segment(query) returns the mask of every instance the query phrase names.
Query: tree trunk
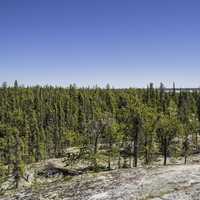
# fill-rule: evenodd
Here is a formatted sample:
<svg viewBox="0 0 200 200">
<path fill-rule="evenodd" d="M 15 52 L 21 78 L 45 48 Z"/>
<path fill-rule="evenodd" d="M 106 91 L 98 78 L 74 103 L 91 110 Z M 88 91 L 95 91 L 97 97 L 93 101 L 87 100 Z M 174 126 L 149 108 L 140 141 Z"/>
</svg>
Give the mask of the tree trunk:
<svg viewBox="0 0 200 200">
<path fill-rule="evenodd" d="M 124 157 L 123 160 L 124 160 L 123 164 L 123 168 L 128 168 L 127 161 L 127 157 Z"/>
<path fill-rule="evenodd" d="M 187 155 L 185 154 L 184 163 L 186 166 L 187 162 Z"/>
<path fill-rule="evenodd" d="M 121 157 L 119 153 L 118 160 L 118 169 L 122 168 L 121 167 Z"/>
<path fill-rule="evenodd" d="M 184 144 L 184 156 L 185 160 L 184 158 L 184 164 L 187 164 L 187 158 L 188 154 L 187 156 L 188 152 L 188 137 L 186 136 Z"/>
<path fill-rule="evenodd" d="M 97 161 L 96 156 L 98 149 L 98 134 L 95 138 L 94 148 L 94 152 L 92 153 L 94 153 L 93 158 L 93 165 L 95 172 L 97 169 Z"/>
<path fill-rule="evenodd" d="M 195 139 L 195 144 L 196 142 L 195 146 L 196 144 L 196 150 L 198 153 L 198 132 L 196 132 Z"/>
<path fill-rule="evenodd" d="M 163 149 L 164 147 L 164 153 L 163 151 L 164 155 L 164 166 L 166 166 L 167 162 L 167 138 L 165 135 L 164 141 L 164 145 Z"/>
<path fill-rule="evenodd" d="M 145 164 L 148 165 L 149 164 L 148 153 L 147 141 L 147 137 L 145 133 Z"/>
<path fill-rule="evenodd" d="M 137 167 L 138 161 L 138 131 L 136 131 L 134 143 L 134 167 Z"/>
<path fill-rule="evenodd" d="M 109 144 L 109 151 L 108 164 L 108 170 L 111 170 L 111 158 L 112 154 L 111 156 L 112 152 L 112 142 L 110 139 Z"/>
</svg>

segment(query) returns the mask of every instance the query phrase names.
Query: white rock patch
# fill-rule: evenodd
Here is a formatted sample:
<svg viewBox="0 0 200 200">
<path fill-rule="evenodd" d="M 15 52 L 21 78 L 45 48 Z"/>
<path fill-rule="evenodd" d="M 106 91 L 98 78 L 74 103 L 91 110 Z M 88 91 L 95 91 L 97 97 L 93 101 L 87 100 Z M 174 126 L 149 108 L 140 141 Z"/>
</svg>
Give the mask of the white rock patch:
<svg viewBox="0 0 200 200">
<path fill-rule="evenodd" d="M 105 193 L 100 193 L 96 194 L 89 198 L 91 199 L 88 200 L 100 200 L 105 198 L 109 196 L 108 195 L 107 192 L 103 192 Z"/>
</svg>

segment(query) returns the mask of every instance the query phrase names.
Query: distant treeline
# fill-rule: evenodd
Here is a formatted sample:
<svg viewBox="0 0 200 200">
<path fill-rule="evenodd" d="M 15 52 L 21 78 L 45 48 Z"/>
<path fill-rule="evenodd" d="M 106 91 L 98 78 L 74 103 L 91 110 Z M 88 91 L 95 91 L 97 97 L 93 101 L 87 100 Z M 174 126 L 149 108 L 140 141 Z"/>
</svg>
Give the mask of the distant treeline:
<svg viewBox="0 0 200 200">
<path fill-rule="evenodd" d="M 99 165 L 99 158 L 103 155 L 107 161 L 107 168 L 111 170 L 113 158 L 118 161 L 118 167 L 138 166 L 138 160 L 147 165 L 162 155 L 165 166 L 167 162 L 167 157 L 172 157 L 185 156 L 185 164 L 189 155 L 199 151 L 198 137 L 200 130 L 200 94 L 198 90 L 192 91 L 181 91 L 177 93 L 175 89 L 166 92 L 163 84 L 161 84 L 159 89 L 155 89 L 151 83 L 146 89 L 113 89 L 108 85 L 105 89 L 97 88 L 78 88 L 74 85 L 70 85 L 68 88 L 54 87 L 49 86 L 43 87 L 38 86 L 34 87 L 19 87 L 17 81 L 15 81 L 14 87 L 7 87 L 5 82 L 0 88 L 0 169 L 0 176 L 13 172 L 17 182 L 23 174 L 24 165 L 50 158 L 65 157 L 67 148 L 72 147 L 76 147 L 80 148 L 80 159 L 84 157 L 91 161 L 91 166 L 96 170 Z M 127 162 L 128 158 L 132 158 L 132 163 Z"/>
</svg>

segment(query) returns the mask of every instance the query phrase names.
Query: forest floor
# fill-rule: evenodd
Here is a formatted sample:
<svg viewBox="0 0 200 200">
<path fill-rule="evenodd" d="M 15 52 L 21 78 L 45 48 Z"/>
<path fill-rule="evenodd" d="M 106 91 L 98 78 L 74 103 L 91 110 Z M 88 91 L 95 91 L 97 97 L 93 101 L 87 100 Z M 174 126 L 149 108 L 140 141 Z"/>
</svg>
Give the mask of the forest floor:
<svg viewBox="0 0 200 200">
<path fill-rule="evenodd" d="M 179 163 L 174 164 L 170 164 L 167 166 L 161 166 L 141 167 L 129 169 L 124 169 L 95 173 L 89 173 L 76 176 L 70 179 L 64 178 L 56 178 L 48 183 L 38 183 L 33 186 L 35 187 L 28 187 L 14 192 L 14 191 L 6 193 L 0 197 L 1 200 L 48 200 L 52 199 L 57 200 L 200 200 L 200 164 L 197 163 L 199 155 L 193 158 L 194 162 L 191 162 L 187 165 L 183 165 Z"/>
</svg>

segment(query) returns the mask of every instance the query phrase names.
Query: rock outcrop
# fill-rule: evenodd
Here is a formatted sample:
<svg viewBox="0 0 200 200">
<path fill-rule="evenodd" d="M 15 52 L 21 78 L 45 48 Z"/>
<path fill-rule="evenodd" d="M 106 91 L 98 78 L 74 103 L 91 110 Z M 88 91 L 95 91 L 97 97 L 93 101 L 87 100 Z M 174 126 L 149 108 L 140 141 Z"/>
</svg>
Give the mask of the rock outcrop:
<svg viewBox="0 0 200 200">
<path fill-rule="evenodd" d="M 1 200 L 14 200 L 18 199 L 23 200 L 48 200 L 52 199 L 59 200 L 127 200 L 200 200 L 200 165 L 194 164 L 192 165 L 171 165 L 164 167 L 139 168 L 137 169 L 124 169 L 98 173 L 91 173 L 77 176 L 70 180 L 61 180 L 42 185 L 35 188 L 17 191 L 13 194 L 11 193 L 4 196 L 0 197 Z"/>
</svg>

